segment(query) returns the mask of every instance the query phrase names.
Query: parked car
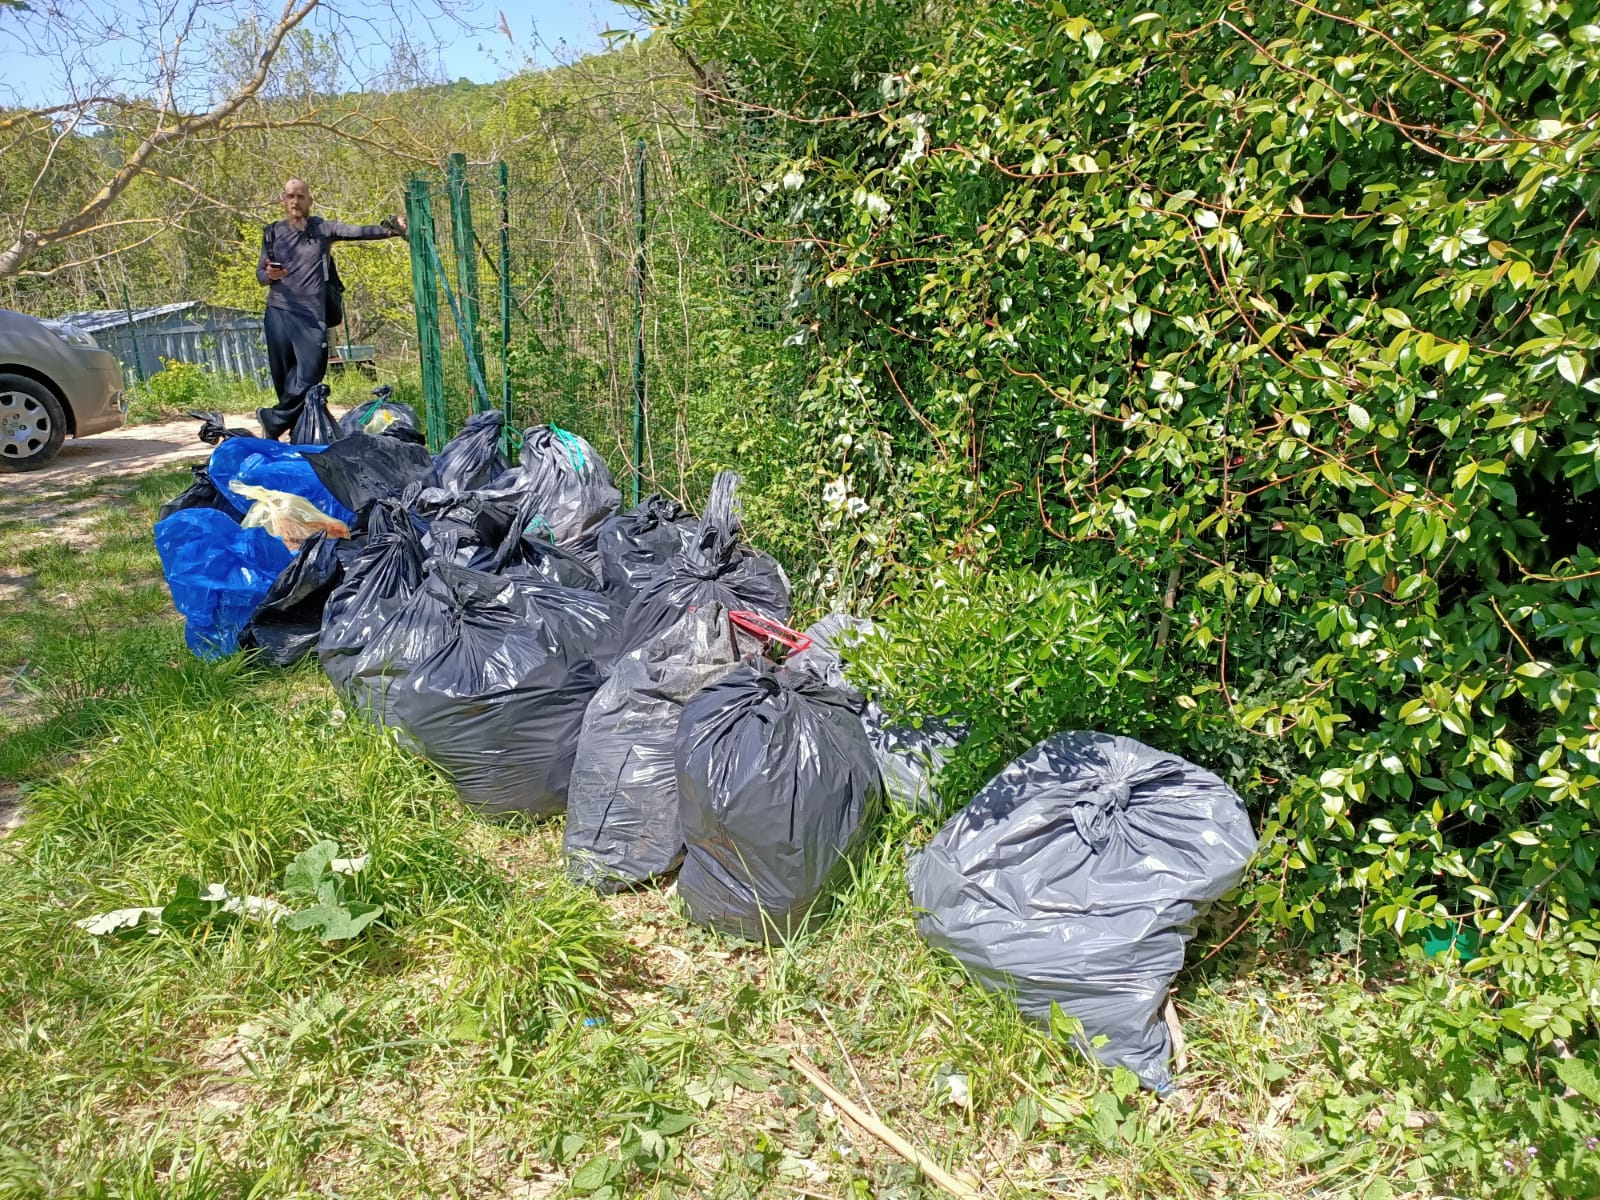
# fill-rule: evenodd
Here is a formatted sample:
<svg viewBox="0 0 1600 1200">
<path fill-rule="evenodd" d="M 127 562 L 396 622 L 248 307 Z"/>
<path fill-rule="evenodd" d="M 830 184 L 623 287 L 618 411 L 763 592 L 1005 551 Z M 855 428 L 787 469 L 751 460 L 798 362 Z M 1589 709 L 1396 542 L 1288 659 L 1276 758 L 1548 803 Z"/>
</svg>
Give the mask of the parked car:
<svg viewBox="0 0 1600 1200">
<path fill-rule="evenodd" d="M 71 325 L 0 309 L 0 473 L 39 469 L 56 456 L 67 436 L 81 437 L 121 427 L 126 417 L 126 401 L 120 365 L 114 355 L 98 347 L 91 335 Z"/>
</svg>

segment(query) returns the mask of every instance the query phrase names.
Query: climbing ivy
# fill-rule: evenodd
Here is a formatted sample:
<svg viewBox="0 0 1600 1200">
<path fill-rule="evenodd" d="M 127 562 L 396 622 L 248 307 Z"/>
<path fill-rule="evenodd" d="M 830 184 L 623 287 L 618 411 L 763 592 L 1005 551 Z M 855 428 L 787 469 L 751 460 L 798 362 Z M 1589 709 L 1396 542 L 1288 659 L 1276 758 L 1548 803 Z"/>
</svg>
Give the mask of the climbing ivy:
<svg viewBox="0 0 1600 1200">
<path fill-rule="evenodd" d="M 1525 1036 L 1564 1036 L 1589 1015 L 1594 983 L 1600 612 L 1600 467 L 1595 144 L 1600 135 L 1600 20 L 1592 2 L 1276 0 L 1222 4 L 985 1 L 960 8 L 936 38 L 914 18 L 923 5 L 830 5 L 825 31 L 781 0 L 719 0 L 653 10 L 742 119 L 760 112 L 769 148 L 741 221 L 794 247 L 796 339 L 815 345 L 813 386 L 801 406 L 827 485 L 818 499 L 838 590 L 900 595 L 895 670 L 907 709 L 950 708 L 1026 675 L 1031 689 L 1079 678 L 1022 634 L 1007 657 L 940 638 L 941 620 L 984 594 L 986 570 L 923 570 L 945 558 L 1015 571 L 1067 564 L 1122 616 L 1129 666 L 1154 678 L 1140 730 L 1230 773 L 1259 815 L 1265 846 L 1245 901 L 1271 920 L 1319 933 L 1350 918 L 1402 940 L 1438 923 L 1472 924 L 1484 935 L 1477 968 L 1499 971 L 1504 1027 Z M 1035 730 L 1022 715 L 988 739 L 993 767 Z"/>
</svg>

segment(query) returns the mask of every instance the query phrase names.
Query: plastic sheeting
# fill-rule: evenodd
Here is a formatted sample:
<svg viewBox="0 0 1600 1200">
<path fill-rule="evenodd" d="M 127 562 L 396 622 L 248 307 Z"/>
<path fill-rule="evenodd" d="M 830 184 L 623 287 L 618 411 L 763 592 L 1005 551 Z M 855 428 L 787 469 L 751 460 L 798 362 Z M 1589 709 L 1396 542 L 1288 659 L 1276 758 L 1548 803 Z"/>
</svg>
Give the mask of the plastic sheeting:
<svg viewBox="0 0 1600 1200">
<path fill-rule="evenodd" d="M 185 619 L 185 642 L 193 653 L 204 659 L 217 659 L 237 651 L 239 634 L 292 556 L 282 543 L 262 528 L 242 528 L 234 518 L 215 509 L 197 508 L 180 511 L 159 522 L 154 529 L 155 543 L 175 608 Z"/>
<path fill-rule="evenodd" d="M 680 828 L 674 745 L 684 702 L 739 663 L 741 648 L 725 609 L 714 603 L 689 614 L 645 646 L 624 655 L 587 707 L 580 732 L 570 790 L 564 844 L 569 876 L 603 891 L 613 891 L 667 873 L 681 861 L 685 848 Z"/>
<path fill-rule="evenodd" d="M 434 559 L 420 587 L 401 605 L 356 661 L 349 685 L 354 703 L 374 721 L 402 730 L 410 744 L 452 780 L 462 800 L 489 812 L 522 811 L 545 815 L 563 810 L 582 716 L 615 655 L 614 607 L 601 593 L 503 578 Z"/>
<path fill-rule="evenodd" d="M 650 494 L 633 508 L 609 518 L 597 530 L 597 550 L 600 566 L 600 581 L 605 589 L 629 602 L 653 575 L 691 544 L 697 531 L 698 522 L 676 502 L 657 494 Z"/>
<path fill-rule="evenodd" d="M 776 561 L 743 543 L 737 500 L 738 474 L 724 472 L 717 474 L 693 543 L 653 575 L 636 595 L 624 620 L 624 645 L 630 649 L 647 643 L 693 608 L 717 602 L 732 610 L 751 610 L 781 622 L 789 616 L 790 590 L 788 580 Z"/>
<path fill-rule="evenodd" d="M 1240 798 L 1211 772 L 1130 739 L 1101 733 L 1071 732 L 1054 735 L 1008 765 L 915 857 L 908 873 L 921 933 L 930 944 L 950 951 L 990 990 L 1013 992 L 1020 1009 L 1031 1018 L 1047 1022 L 1052 1001 L 1082 1024 L 1082 1050 L 1133 1070 L 1148 1089 L 1170 1091 L 1169 1036 L 1161 1015 L 1171 981 L 1183 964 L 1185 947 L 1204 908 L 1237 884 L 1256 849 L 1256 838 Z M 1102 1034 L 1109 1041 L 1097 1050 L 1091 1043 Z"/>
<path fill-rule="evenodd" d="M 680 796 L 679 816 L 687 851 L 677 887 L 692 921 L 754 941 L 788 938 L 810 927 L 826 914 L 829 890 L 848 874 L 848 861 L 861 844 L 880 808 L 881 779 L 852 697 L 807 675 L 781 677 L 766 664 L 742 664 L 689 700 L 683 710 L 675 750 Z"/>
</svg>

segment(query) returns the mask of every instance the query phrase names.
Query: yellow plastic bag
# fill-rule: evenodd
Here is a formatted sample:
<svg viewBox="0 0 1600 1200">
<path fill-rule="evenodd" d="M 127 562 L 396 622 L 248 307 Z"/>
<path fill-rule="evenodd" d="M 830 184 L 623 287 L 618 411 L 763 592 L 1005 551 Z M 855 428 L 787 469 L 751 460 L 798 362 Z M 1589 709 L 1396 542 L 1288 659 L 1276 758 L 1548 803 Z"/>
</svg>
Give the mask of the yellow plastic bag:
<svg viewBox="0 0 1600 1200">
<path fill-rule="evenodd" d="M 315 533 L 323 533 L 332 538 L 349 538 L 349 527 L 342 521 L 323 513 L 302 497 L 235 481 L 229 485 L 232 492 L 254 501 L 241 523 L 243 527 L 262 527 L 285 544 L 288 549 L 295 552 Z"/>
</svg>

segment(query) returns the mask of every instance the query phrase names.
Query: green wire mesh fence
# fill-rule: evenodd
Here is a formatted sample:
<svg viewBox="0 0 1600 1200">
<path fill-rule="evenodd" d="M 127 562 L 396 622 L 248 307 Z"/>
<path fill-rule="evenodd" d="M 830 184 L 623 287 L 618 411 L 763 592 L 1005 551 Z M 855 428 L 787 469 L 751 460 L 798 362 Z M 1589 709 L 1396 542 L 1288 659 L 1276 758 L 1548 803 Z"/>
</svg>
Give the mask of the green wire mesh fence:
<svg viewBox="0 0 1600 1200">
<path fill-rule="evenodd" d="M 728 165 L 727 130 L 703 127 L 678 84 L 660 100 L 604 89 L 598 83 L 564 106 L 550 106 L 550 137 L 503 141 L 497 150 L 448 156 L 440 168 L 418 173 L 407 187 L 416 313 L 429 441 L 438 446 L 474 412 L 494 407 L 506 412 L 509 450 L 524 427 L 545 422 L 588 438 L 610 465 L 625 496 L 656 489 L 688 502 L 703 494 L 714 471 L 730 466 L 745 473 L 753 496 L 761 470 L 795 459 L 772 449 L 804 384 L 785 363 L 781 343 L 796 328 L 783 311 L 796 285 L 794 246 L 750 237 L 728 222 L 726 189 L 758 186 Z"/>
</svg>

